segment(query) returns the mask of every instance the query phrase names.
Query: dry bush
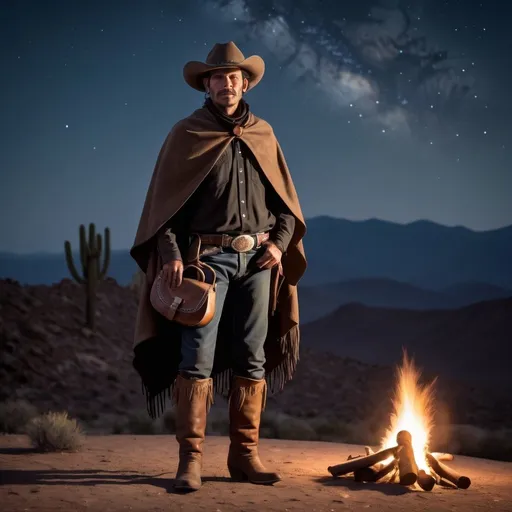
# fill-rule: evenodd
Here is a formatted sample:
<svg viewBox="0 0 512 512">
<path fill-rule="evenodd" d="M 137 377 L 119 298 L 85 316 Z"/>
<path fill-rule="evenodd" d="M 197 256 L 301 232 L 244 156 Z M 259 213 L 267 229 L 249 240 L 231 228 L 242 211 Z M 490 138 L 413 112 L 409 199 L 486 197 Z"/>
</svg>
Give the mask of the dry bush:
<svg viewBox="0 0 512 512">
<path fill-rule="evenodd" d="M 83 440 L 83 436 L 81 428 L 75 419 L 68 418 L 68 412 L 49 412 L 34 418 L 26 425 L 26 432 L 35 448 L 42 451 L 77 451 L 82 446 Z"/>
<path fill-rule="evenodd" d="M 37 416 L 38 412 L 37 408 L 24 400 L 10 400 L 0 404 L 0 432 L 12 434 L 22 434 L 28 422 L 32 419 Z"/>
</svg>

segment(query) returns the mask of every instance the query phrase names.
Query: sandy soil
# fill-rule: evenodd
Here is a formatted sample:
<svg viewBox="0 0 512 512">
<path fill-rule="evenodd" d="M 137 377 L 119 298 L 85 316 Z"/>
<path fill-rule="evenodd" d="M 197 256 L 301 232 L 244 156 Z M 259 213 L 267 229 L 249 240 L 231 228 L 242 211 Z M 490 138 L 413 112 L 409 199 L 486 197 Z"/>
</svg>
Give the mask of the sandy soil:
<svg viewBox="0 0 512 512">
<path fill-rule="evenodd" d="M 395 484 L 357 484 L 350 478 L 332 479 L 326 467 L 346 460 L 348 455 L 364 454 L 363 447 L 331 443 L 290 441 L 262 439 L 260 452 L 264 463 L 281 472 L 284 480 L 270 487 L 231 482 L 225 465 L 228 443 L 227 437 L 209 436 L 206 441 L 202 488 L 198 492 L 182 495 L 173 493 L 172 486 L 177 460 L 177 445 L 173 436 L 89 436 L 81 452 L 49 454 L 33 453 L 25 436 L 0 436 L 0 509 L 5 512 L 34 510 L 51 511 L 195 511 L 228 512 L 233 511 L 306 511 L 310 512 L 354 510 L 399 511 L 512 511 L 512 464 L 457 456 L 449 465 L 472 479 L 472 485 L 466 490 L 437 487 L 431 492 L 418 491 Z"/>
</svg>

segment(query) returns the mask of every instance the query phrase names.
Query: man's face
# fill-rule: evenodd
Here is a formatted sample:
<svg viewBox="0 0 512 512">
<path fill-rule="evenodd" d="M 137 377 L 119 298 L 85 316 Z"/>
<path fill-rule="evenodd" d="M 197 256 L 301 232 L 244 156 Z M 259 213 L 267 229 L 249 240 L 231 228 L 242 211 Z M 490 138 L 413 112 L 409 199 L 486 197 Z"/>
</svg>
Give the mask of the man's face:
<svg viewBox="0 0 512 512">
<path fill-rule="evenodd" d="M 210 94 L 212 101 L 224 107 L 231 107 L 238 104 L 242 97 L 242 93 L 247 90 L 248 80 L 243 78 L 241 69 L 234 69 L 232 70 L 216 70 L 210 75 L 209 84 L 206 78 L 205 85 Z"/>
</svg>

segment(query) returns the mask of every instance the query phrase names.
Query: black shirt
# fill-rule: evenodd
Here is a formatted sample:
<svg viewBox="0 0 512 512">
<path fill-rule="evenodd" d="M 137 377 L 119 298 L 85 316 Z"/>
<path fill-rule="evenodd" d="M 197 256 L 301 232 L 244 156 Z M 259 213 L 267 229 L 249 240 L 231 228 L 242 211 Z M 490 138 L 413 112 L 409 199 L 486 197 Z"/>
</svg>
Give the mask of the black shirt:
<svg viewBox="0 0 512 512">
<path fill-rule="evenodd" d="M 249 148 L 240 139 L 235 138 L 222 155 L 203 181 L 185 204 L 167 224 L 161 228 L 158 238 L 158 247 L 164 262 L 177 258 L 182 259 L 176 235 L 182 234 L 186 237 L 192 233 L 212 234 L 221 233 L 233 235 L 244 234 L 252 234 L 270 231 L 270 238 L 282 252 L 286 250 L 295 229 L 295 219 L 267 179 Z M 179 226 L 180 233 L 174 228 Z"/>
</svg>

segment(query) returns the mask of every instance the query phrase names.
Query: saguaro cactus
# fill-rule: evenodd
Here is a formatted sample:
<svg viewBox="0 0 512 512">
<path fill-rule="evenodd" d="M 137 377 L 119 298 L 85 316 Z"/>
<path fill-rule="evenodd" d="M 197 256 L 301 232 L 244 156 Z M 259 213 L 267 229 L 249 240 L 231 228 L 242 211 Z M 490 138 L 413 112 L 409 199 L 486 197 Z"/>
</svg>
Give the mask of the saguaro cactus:
<svg viewBox="0 0 512 512">
<path fill-rule="evenodd" d="M 100 258 L 102 254 L 102 239 L 101 235 L 95 233 L 95 224 L 89 223 L 89 240 L 86 239 L 86 229 L 84 225 L 80 225 L 79 231 L 80 241 L 80 260 L 83 276 L 80 276 L 74 264 L 70 242 L 66 240 L 64 245 L 65 251 L 66 261 L 71 274 L 76 282 L 85 286 L 86 294 L 86 321 L 87 325 L 91 330 L 95 330 L 95 319 L 96 291 L 99 281 L 105 277 L 108 267 L 110 259 L 110 233 L 109 228 L 105 228 L 105 241 L 103 267 L 100 270 Z"/>
</svg>

